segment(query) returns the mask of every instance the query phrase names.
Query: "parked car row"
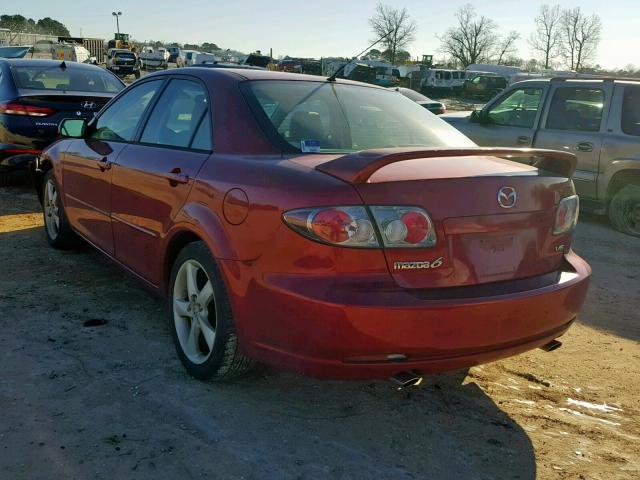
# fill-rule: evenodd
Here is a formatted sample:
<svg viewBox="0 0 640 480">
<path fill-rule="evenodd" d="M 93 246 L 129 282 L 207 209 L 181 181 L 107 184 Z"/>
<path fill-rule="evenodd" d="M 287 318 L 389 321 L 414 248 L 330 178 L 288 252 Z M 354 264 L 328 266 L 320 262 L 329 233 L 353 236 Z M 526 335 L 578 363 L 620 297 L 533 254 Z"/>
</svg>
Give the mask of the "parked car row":
<svg viewBox="0 0 640 480">
<path fill-rule="evenodd" d="M 338 79 L 268 71 L 260 68 L 199 68 L 153 72 L 118 93 L 97 115 L 69 115 L 58 125 L 62 138 L 38 154 L 34 180 L 43 206 L 46 239 L 55 248 L 72 248 L 84 239 L 168 299 L 168 315 L 177 355 L 188 372 L 198 379 L 230 379 L 247 371 L 258 360 L 319 377 L 346 378 L 395 377 L 403 386 L 416 382 L 420 374 L 470 366 L 539 347 L 549 351 L 561 345 L 556 339 L 570 327 L 584 300 L 590 278 L 590 267 L 571 250 L 571 239 L 578 215 L 578 201 L 571 178 L 577 162 L 574 153 L 507 148 L 479 148 L 459 131 L 426 110 L 424 100 L 411 100 L 400 91 Z M 523 158 L 534 165 L 511 161 Z"/>
</svg>

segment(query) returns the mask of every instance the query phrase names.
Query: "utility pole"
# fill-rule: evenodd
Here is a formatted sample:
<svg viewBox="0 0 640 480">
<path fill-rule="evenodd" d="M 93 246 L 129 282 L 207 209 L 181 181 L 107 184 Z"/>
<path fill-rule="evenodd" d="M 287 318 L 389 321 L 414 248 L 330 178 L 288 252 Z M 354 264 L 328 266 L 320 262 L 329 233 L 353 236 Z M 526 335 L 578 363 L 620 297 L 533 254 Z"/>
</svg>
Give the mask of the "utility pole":
<svg viewBox="0 0 640 480">
<path fill-rule="evenodd" d="M 123 15 L 122 14 L 122 12 L 120 11 L 116 12 L 112 12 L 112 15 L 115 16 L 117 25 L 117 32 L 118 36 L 120 35 L 119 26 L 119 16 Z"/>
</svg>

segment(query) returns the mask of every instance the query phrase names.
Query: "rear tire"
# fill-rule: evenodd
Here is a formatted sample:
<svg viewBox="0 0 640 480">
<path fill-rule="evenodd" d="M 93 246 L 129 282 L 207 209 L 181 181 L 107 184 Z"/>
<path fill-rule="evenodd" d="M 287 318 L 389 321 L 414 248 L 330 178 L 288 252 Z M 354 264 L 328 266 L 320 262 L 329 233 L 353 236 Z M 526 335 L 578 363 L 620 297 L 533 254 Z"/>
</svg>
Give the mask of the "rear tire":
<svg viewBox="0 0 640 480">
<path fill-rule="evenodd" d="M 199 380 L 211 380 L 223 381 L 238 377 L 249 371 L 255 363 L 240 352 L 232 311 L 222 276 L 213 257 L 204 243 L 199 241 L 188 244 L 179 254 L 173 266 L 169 286 L 169 308 L 172 336 L 179 359 L 189 374 Z"/>
<path fill-rule="evenodd" d="M 51 246 L 57 249 L 68 249 L 78 247 L 81 243 L 80 239 L 71 228 L 70 226 L 63 207 L 53 173 L 52 168 L 45 173 L 43 180 L 42 203 L 43 207 L 44 227 L 46 239 Z"/>
<path fill-rule="evenodd" d="M 623 233 L 633 236 L 640 237 L 640 185 L 629 184 L 621 188 L 614 196 L 609 205 L 609 218 L 613 227 Z"/>
<path fill-rule="evenodd" d="M 11 172 L 7 172 L 3 171 L 4 172 L 0 172 L 0 187 L 4 187 L 9 186 L 12 184 L 12 176 Z"/>
</svg>

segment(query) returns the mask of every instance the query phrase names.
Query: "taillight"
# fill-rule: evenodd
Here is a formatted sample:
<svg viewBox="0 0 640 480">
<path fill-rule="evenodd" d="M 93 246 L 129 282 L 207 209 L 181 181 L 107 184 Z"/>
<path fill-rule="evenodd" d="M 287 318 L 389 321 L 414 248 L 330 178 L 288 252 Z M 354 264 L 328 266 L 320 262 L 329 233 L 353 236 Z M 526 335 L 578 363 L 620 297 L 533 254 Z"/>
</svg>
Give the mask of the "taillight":
<svg viewBox="0 0 640 480">
<path fill-rule="evenodd" d="M 422 208 L 416 207 L 388 206 L 374 206 L 370 207 L 382 237 L 385 247 L 390 247 L 394 248 L 403 247 L 433 247 L 437 241 L 437 237 L 435 229 L 429 216 Z"/>
<path fill-rule="evenodd" d="M 370 206 L 371 216 L 365 207 L 341 206 L 339 207 L 315 208 L 292 210 L 283 214 L 284 221 L 299 233 L 309 238 L 328 244 L 353 247 L 378 248 L 382 246 L 393 248 L 414 248 L 431 247 L 436 244 L 437 236 L 431 219 L 423 209 L 416 207 L 384 206 Z M 374 227 L 374 221 L 377 226 L 379 235 Z"/>
<path fill-rule="evenodd" d="M 56 112 L 52 109 L 47 107 L 40 107 L 29 105 L 25 105 L 18 102 L 5 102 L 0 104 L 0 114 L 25 116 L 42 117 L 48 116 Z"/>
<path fill-rule="evenodd" d="M 315 240 L 330 244 L 355 247 L 377 247 L 378 243 L 373 225 L 365 208 L 361 207 L 346 206 L 342 207 L 314 208 L 294 210 L 284 213 L 283 217 L 286 223 L 299 233 Z"/>
<path fill-rule="evenodd" d="M 572 230 L 577 224 L 579 212 L 579 199 L 577 195 L 573 195 L 568 197 L 563 198 L 560 202 L 557 209 L 553 232 L 554 235 L 558 235 L 566 233 Z"/>
</svg>

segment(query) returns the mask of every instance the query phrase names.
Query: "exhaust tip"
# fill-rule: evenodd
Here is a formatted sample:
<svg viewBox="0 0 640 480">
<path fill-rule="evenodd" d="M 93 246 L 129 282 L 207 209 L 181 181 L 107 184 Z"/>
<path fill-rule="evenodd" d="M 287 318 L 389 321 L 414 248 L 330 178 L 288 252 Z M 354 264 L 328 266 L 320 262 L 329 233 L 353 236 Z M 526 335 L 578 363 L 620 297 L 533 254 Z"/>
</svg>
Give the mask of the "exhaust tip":
<svg viewBox="0 0 640 480">
<path fill-rule="evenodd" d="M 401 372 L 390 378 L 395 383 L 401 388 L 420 385 L 422 383 L 423 377 L 415 372 L 409 371 L 404 371 L 406 372 Z"/>
<path fill-rule="evenodd" d="M 561 347 L 562 343 L 557 340 L 553 340 L 548 343 L 538 348 L 546 352 L 550 352 L 555 350 Z"/>
</svg>

